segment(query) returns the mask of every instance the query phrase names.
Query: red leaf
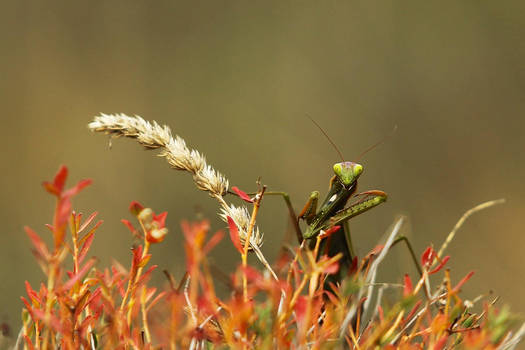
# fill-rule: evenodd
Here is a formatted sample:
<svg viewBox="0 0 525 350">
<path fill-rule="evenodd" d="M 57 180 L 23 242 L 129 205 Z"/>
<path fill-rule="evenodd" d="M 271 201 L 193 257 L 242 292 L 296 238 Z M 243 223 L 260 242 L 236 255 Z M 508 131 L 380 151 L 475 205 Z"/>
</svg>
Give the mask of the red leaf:
<svg viewBox="0 0 525 350">
<path fill-rule="evenodd" d="M 32 306 L 27 299 L 22 296 L 23 297 L 20 297 L 26 308 L 30 315 L 33 320 L 36 320 L 36 318 L 33 312 L 33 308 Z"/>
<path fill-rule="evenodd" d="M 135 216 L 138 216 L 140 212 L 141 212 L 143 208 L 144 210 L 144 206 L 140 204 L 140 203 L 136 201 L 132 201 L 129 207 L 130 212 Z"/>
<path fill-rule="evenodd" d="M 336 273 L 339 269 L 339 263 L 340 262 L 336 261 L 335 262 L 329 265 L 324 268 L 323 272 L 327 274 L 332 274 Z"/>
<path fill-rule="evenodd" d="M 206 254 L 210 251 L 221 241 L 224 236 L 224 232 L 223 231 L 219 231 L 215 233 L 206 244 L 203 249 L 203 254 Z"/>
<path fill-rule="evenodd" d="M 129 220 L 123 219 L 121 219 L 121 221 L 131 232 L 134 236 L 137 232 L 137 231 L 134 227 Z"/>
<path fill-rule="evenodd" d="M 452 293 L 457 293 L 463 285 L 464 284 L 471 278 L 474 273 L 474 271 L 471 271 L 452 289 Z"/>
<path fill-rule="evenodd" d="M 98 228 L 103 222 L 103 220 L 100 220 L 85 234 L 80 239 L 78 242 L 79 245 L 82 245 L 87 239 L 90 235 L 95 233 Z"/>
<path fill-rule="evenodd" d="M 167 292 L 165 291 L 160 293 L 149 303 L 149 305 L 147 307 L 147 311 L 148 311 L 159 301 L 165 296 L 167 295 Z"/>
<path fill-rule="evenodd" d="M 35 348 L 30 338 L 28 337 L 30 336 L 25 335 L 23 336 L 30 350 L 35 350 Z"/>
<path fill-rule="evenodd" d="M 432 263 L 436 255 L 436 253 L 433 248 L 429 246 L 423 253 L 421 257 L 421 262 L 423 266 L 430 266 Z"/>
<path fill-rule="evenodd" d="M 63 326 L 60 320 L 56 315 L 52 314 L 47 314 L 42 310 L 37 309 L 33 309 L 34 315 L 39 319 L 47 323 L 49 322 L 49 325 L 55 330 L 59 332 L 63 332 Z"/>
<path fill-rule="evenodd" d="M 81 263 L 85 257 L 93 241 L 95 235 L 93 231 L 86 236 L 84 244 L 82 246 L 78 255 L 78 262 Z"/>
<path fill-rule="evenodd" d="M 411 319 L 414 315 L 419 307 L 422 303 L 421 299 L 420 301 L 419 299 L 416 304 L 414 306 L 410 312 L 404 319 L 404 321 L 407 321 Z"/>
<path fill-rule="evenodd" d="M 446 344 L 448 339 L 448 335 L 444 335 L 436 342 L 433 348 L 433 350 L 439 350 L 443 349 Z"/>
<path fill-rule="evenodd" d="M 61 286 L 61 290 L 64 291 L 72 288 L 74 284 L 82 278 L 92 267 L 95 263 L 97 259 L 93 258 L 86 262 L 86 263 L 79 271 L 78 273 L 65 283 Z"/>
<path fill-rule="evenodd" d="M 412 294 L 413 290 L 413 287 L 412 282 L 408 274 L 405 274 L 404 277 L 404 285 L 403 296 L 406 297 Z"/>
<path fill-rule="evenodd" d="M 253 203 L 253 201 L 248 195 L 248 194 L 241 190 L 235 186 L 234 186 L 230 188 L 242 199 L 247 202 Z"/>
<path fill-rule="evenodd" d="M 82 321 L 79 328 L 81 331 L 86 329 L 87 327 L 91 325 L 91 327 L 94 321 L 95 321 L 95 317 L 93 315 L 89 315 Z"/>
<path fill-rule="evenodd" d="M 335 305 L 339 303 L 339 298 L 330 291 L 326 289 L 323 290 L 323 291 L 326 296 L 327 297 L 328 297 L 331 302 Z M 338 287 L 333 283 L 332 282 L 328 282 L 331 290 L 337 290 Z"/>
<path fill-rule="evenodd" d="M 27 226 L 24 227 L 24 228 L 34 247 L 35 247 L 36 253 L 38 253 L 39 257 L 46 261 L 49 260 L 50 256 L 49 252 L 45 244 L 42 240 L 37 233 Z"/>
<path fill-rule="evenodd" d="M 297 300 L 294 309 L 297 321 L 298 322 L 300 322 L 304 320 L 306 312 L 307 306 L 307 297 L 303 295 L 302 295 L 297 298 Z"/>
<path fill-rule="evenodd" d="M 383 322 L 384 318 L 384 313 L 383 309 L 381 305 L 378 305 L 378 313 L 380 322 Z"/>
<path fill-rule="evenodd" d="M 88 217 L 80 227 L 78 230 L 79 235 L 93 220 L 98 214 L 99 213 L 95 211 Z M 80 213 L 79 216 L 81 215 Z"/>
<path fill-rule="evenodd" d="M 28 297 L 33 301 L 31 302 L 39 304 L 41 303 L 41 299 L 39 297 L 37 292 L 33 290 L 28 281 L 26 279 L 25 284 L 26 290 Z"/>
<path fill-rule="evenodd" d="M 432 270 L 428 272 L 429 274 L 430 275 L 439 272 L 444 266 L 448 261 L 450 258 L 450 256 L 445 256 L 436 267 Z"/>
<path fill-rule="evenodd" d="M 73 209 L 72 215 L 74 220 L 75 230 L 76 230 L 78 234 L 78 232 L 80 225 L 81 220 L 83 216 L 82 212 L 77 214 Z"/>
<path fill-rule="evenodd" d="M 73 187 L 64 192 L 62 196 L 67 198 L 70 197 L 74 196 L 80 192 L 83 189 L 92 183 L 92 180 L 90 179 L 84 179 L 82 180 L 81 180 Z"/>
<path fill-rule="evenodd" d="M 339 230 L 342 227 L 338 225 L 336 225 L 323 232 L 320 236 L 322 238 L 326 238 L 328 237 Z"/>
<path fill-rule="evenodd" d="M 63 190 L 67 177 L 68 173 L 68 169 L 65 165 L 61 165 L 53 181 L 53 183 L 57 189 L 61 192 Z"/>
<path fill-rule="evenodd" d="M 101 294 L 101 287 L 98 287 L 91 295 L 90 297 L 86 303 L 86 305 L 90 305 L 93 301 L 99 298 Z"/>
<path fill-rule="evenodd" d="M 59 196 L 63 190 L 68 173 L 68 168 L 63 165 L 62 165 L 56 174 L 52 183 L 48 182 L 44 182 L 43 185 L 48 192 L 57 196 Z"/>
<path fill-rule="evenodd" d="M 153 287 L 152 288 L 146 289 L 146 294 L 144 300 L 145 303 L 149 303 L 148 302 L 153 296 L 156 293 L 157 289 L 158 288 Z"/>
<path fill-rule="evenodd" d="M 56 188 L 53 183 L 47 182 L 43 182 L 42 184 L 46 191 L 56 196 L 59 196 L 60 194 L 60 193 Z"/>
<path fill-rule="evenodd" d="M 235 247 L 239 252 L 242 255 L 244 250 L 241 244 L 236 223 L 234 221 L 230 216 L 227 217 L 228 221 L 229 229 L 230 233 L 230 237 Z"/>
<path fill-rule="evenodd" d="M 55 214 L 55 220 L 54 225 L 55 231 L 53 232 L 56 232 L 61 229 L 61 226 L 65 225 L 67 222 L 71 213 L 71 207 L 72 207 L 70 199 L 66 197 L 62 197 L 58 202 L 57 207 Z"/>
<path fill-rule="evenodd" d="M 132 266 L 138 266 L 141 260 L 143 248 L 142 245 L 139 245 L 139 246 L 132 248 Z"/>
<path fill-rule="evenodd" d="M 146 254 L 141 258 L 139 262 L 138 267 L 145 267 L 151 258 L 152 255 L 150 254 Z"/>
<path fill-rule="evenodd" d="M 140 285 L 150 278 L 150 277 L 152 273 L 158 266 L 159 265 L 152 265 L 140 278 L 137 282 L 138 285 Z"/>
<path fill-rule="evenodd" d="M 356 255 L 352 260 L 352 263 L 349 269 L 349 270 L 348 274 L 350 275 L 355 273 L 357 271 L 358 265 L 358 259 Z"/>
<path fill-rule="evenodd" d="M 165 226 L 165 221 L 168 214 L 167 212 L 164 212 L 157 215 L 154 214 L 153 217 L 153 222 L 156 222 L 158 226 L 157 228 L 164 228 Z"/>
<path fill-rule="evenodd" d="M 255 283 L 258 283 L 263 281 L 263 276 L 259 271 L 252 267 L 248 265 L 243 268 L 244 273 L 245 273 L 248 280 Z"/>
</svg>

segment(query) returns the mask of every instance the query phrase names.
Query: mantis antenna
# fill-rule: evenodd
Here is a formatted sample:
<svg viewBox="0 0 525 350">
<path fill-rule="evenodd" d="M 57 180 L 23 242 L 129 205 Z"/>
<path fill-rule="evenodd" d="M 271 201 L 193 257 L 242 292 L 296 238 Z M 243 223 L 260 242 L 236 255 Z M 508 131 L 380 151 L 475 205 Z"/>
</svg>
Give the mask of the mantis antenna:
<svg viewBox="0 0 525 350">
<path fill-rule="evenodd" d="M 331 139 L 324 130 L 311 116 L 307 114 L 307 116 L 319 129 L 327 139 L 337 152 L 341 158 L 341 159 L 343 162 L 345 161 L 343 156 L 341 152 L 337 146 Z"/>
<path fill-rule="evenodd" d="M 383 138 L 371 146 L 366 149 L 357 157 L 356 162 L 360 160 L 365 154 L 382 144 L 395 133 L 397 129 L 397 125 L 395 125 L 391 132 L 383 137 Z"/>
</svg>

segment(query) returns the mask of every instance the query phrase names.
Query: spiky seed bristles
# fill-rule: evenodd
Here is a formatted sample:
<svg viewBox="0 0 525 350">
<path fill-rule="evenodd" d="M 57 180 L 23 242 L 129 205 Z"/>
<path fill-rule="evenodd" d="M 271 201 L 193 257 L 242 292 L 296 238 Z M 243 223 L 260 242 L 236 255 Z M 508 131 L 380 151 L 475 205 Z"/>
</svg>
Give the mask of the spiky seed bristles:
<svg viewBox="0 0 525 350">
<path fill-rule="evenodd" d="M 212 195 L 224 195 L 228 190 L 229 184 L 226 178 L 207 164 L 204 156 L 197 151 L 187 147 L 185 142 L 178 134 L 173 137 L 169 127 L 165 125 L 161 126 L 156 122 L 149 122 L 138 116 L 130 117 L 123 114 L 112 115 L 102 114 L 94 119 L 88 126 L 91 131 L 102 132 L 116 136 L 123 136 L 137 139 L 137 141 L 145 147 L 151 149 L 161 149 L 159 156 L 164 157 L 174 169 L 186 171 L 192 173 L 198 188 L 204 191 L 208 191 Z"/>
<path fill-rule="evenodd" d="M 221 205 L 220 217 L 226 222 L 229 215 L 235 221 L 239 228 L 239 235 L 243 245 L 246 238 L 250 220 L 250 214 L 245 207 L 228 206 L 223 197 L 228 191 L 229 183 L 225 176 L 206 163 L 205 157 L 196 150 L 188 148 L 185 141 L 178 135 L 172 136 L 171 130 L 167 125 L 161 126 L 156 121 L 150 122 L 138 116 L 131 117 L 124 114 L 102 114 L 88 124 L 88 128 L 92 131 L 110 134 L 116 137 L 122 136 L 136 139 L 140 144 L 149 149 L 161 149 L 159 156 L 165 158 L 174 169 L 190 172 L 198 189 L 205 191 L 218 200 Z M 250 239 L 250 250 L 257 250 L 263 245 L 263 234 L 255 226 Z M 261 254 L 259 250 L 258 256 Z"/>
<path fill-rule="evenodd" d="M 250 221 L 250 215 L 246 207 L 238 207 L 231 205 L 225 208 L 221 208 L 221 212 L 219 215 L 222 219 L 222 220 L 227 222 L 227 217 L 230 216 L 234 221 L 239 229 L 239 238 L 243 246 L 244 246 L 246 239 Z M 250 244 L 249 248 L 252 249 L 253 246 L 261 247 L 263 243 L 264 234 L 256 227 L 254 227 L 252 234 L 250 238 Z"/>
</svg>

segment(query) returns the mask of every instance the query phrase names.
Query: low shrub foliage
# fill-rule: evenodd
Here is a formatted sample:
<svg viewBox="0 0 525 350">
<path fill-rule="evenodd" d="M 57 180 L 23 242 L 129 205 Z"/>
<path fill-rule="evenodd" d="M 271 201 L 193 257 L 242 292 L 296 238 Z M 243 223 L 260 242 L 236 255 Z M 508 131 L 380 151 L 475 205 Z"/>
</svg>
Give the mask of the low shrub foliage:
<svg viewBox="0 0 525 350">
<path fill-rule="evenodd" d="M 406 275 L 391 278 L 398 283 L 380 283 L 376 281 L 378 267 L 398 235 L 403 219 L 395 222 L 386 241 L 360 259 L 355 258 L 345 278 L 339 283 L 333 283 L 328 277 L 338 272 L 340 255 L 331 257 L 323 254 L 321 242 L 338 230 L 337 226 L 318 235 L 313 244 L 283 248 L 273 265 L 267 262 L 261 249 L 263 236 L 254 222 L 264 193 L 264 188 L 253 198 L 235 187 L 232 192 L 252 206 L 251 215 L 247 208 L 226 203 L 223 197 L 228 192 L 229 182 L 211 167 L 197 151 L 187 149 L 182 138 L 174 146 L 169 128 L 127 117 L 120 122 L 134 123 L 135 132 L 124 136 L 133 137 L 149 148 L 160 148 L 172 166 L 192 173 L 197 186 L 219 201 L 222 217 L 228 225 L 226 231 L 213 232 L 208 221 L 185 222 L 168 233 L 166 212 L 159 213 L 136 202 L 130 204 L 130 217 L 121 221 L 130 232 L 130 242 L 135 240 L 129 262 L 103 267 L 90 254 L 90 248 L 101 225 L 96 212 L 86 216 L 73 209 L 72 199 L 92 182 L 84 180 L 66 189 L 67 167 L 61 167 L 52 181 L 44 183 L 44 187 L 56 200 L 52 224 L 46 226 L 54 239 L 51 245 L 46 244 L 40 233 L 25 227 L 35 258 L 46 277 L 39 286 L 33 286 L 26 282 L 26 293 L 23 297 L 22 328 L 15 348 L 34 349 L 375 349 L 513 349 L 520 340 L 525 330 L 506 307 L 500 308 L 487 296 L 468 300 L 461 296 L 461 288 L 473 275 L 453 277 L 446 264 L 451 259 L 429 245 L 418 258 L 422 271 L 415 280 Z M 162 243 L 166 234 L 183 234 L 186 274 L 177 278 L 165 270 L 166 284 L 152 287 L 150 280 L 152 273 L 160 273 L 150 246 Z M 223 239 L 229 239 L 239 253 L 239 266 L 228 277 L 229 294 L 218 295 L 215 288 L 216 278 L 208 260 L 209 252 Z M 159 128 L 164 134 L 145 138 L 141 128 Z M 247 257 L 252 252 L 262 264 L 249 265 Z M 111 134 L 123 129 L 113 121 Z M 89 127 L 108 132 L 100 124 Z M 439 283 L 432 287 L 430 276 Z"/>
</svg>

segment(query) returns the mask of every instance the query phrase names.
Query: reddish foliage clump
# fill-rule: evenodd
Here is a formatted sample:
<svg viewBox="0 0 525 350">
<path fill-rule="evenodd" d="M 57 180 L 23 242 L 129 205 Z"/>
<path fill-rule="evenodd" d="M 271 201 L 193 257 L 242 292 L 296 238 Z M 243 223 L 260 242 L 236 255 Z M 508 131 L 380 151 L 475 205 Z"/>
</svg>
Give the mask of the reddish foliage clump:
<svg viewBox="0 0 525 350">
<path fill-rule="evenodd" d="M 327 276 L 338 272 L 340 256 L 330 257 L 320 254 L 320 242 L 338 229 L 334 228 L 318 236 L 314 249 L 296 247 L 291 253 L 284 250 L 278 261 L 278 274 L 274 275 L 243 263 L 230 277 L 231 293 L 221 299 L 216 293 L 208 255 L 224 236 L 222 230 L 207 238 L 210 227 L 209 222 L 182 223 L 187 271 L 178 283 L 167 271 L 168 284 L 160 289 L 147 285 L 157 266 L 151 264 L 150 244 L 162 242 L 168 232 L 166 225 L 166 212 L 159 214 L 137 202 L 130 203 L 130 211 L 139 223 L 138 229 L 128 220 L 122 220 L 134 237 L 143 241 L 132 249 L 129 271 L 117 262 L 108 268 L 97 267 L 95 258 L 86 258 L 101 221 L 95 222 L 96 212 L 82 222 L 83 215 L 72 210 L 71 199 L 91 182 L 85 179 L 66 191 L 67 168 L 61 167 L 53 181 L 44 183 L 45 189 L 57 198 L 53 224 L 48 226 L 54 238 L 54 247 L 48 247 L 36 232 L 26 226 L 36 260 L 48 279 L 36 289 L 26 282 L 26 297 L 21 297 L 24 305 L 22 336 L 26 349 L 129 349 L 231 348 L 238 349 L 358 348 L 443 349 L 453 348 L 494 349 L 500 346 L 513 346 L 510 334 L 513 318 L 505 308 L 499 311 L 486 302 L 482 313 L 473 313 L 471 303 L 461 300 L 458 294 L 472 273 L 453 286 L 447 269 L 437 290 L 429 287 L 429 277 L 441 271 L 450 257 L 440 258 L 431 246 L 421 256 L 422 273 L 415 282 L 405 273 L 397 301 L 369 303 L 372 285 L 368 282 L 372 263 L 385 246 L 379 245 L 361 260 L 354 259 L 348 277 L 339 285 L 330 284 Z M 247 253 L 240 240 L 238 229 L 232 219 L 228 218 L 231 241 L 244 260 Z M 252 201 L 244 192 L 234 189 L 243 200 Z M 65 267 L 67 259 L 71 259 L 73 268 L 70 272 Z"/>
</svg>

